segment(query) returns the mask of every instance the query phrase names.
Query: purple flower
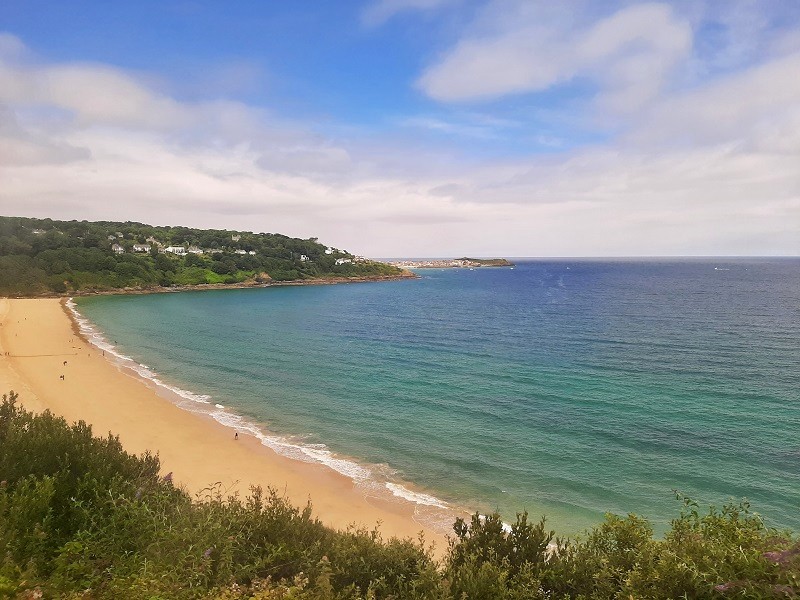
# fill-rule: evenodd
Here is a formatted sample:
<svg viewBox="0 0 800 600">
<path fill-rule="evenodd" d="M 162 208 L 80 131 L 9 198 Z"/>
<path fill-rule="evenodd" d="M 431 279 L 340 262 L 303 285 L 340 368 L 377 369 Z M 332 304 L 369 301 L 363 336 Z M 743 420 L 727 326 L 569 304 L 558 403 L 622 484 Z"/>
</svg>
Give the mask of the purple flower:
<svg viewBox="0 0 800 600">
<path fill-rule="evenodd" d="M 772 590 L 777 594 L 782 594 L 787 596 L 794 597 L 795 595 L 795 589 L 788 585 L 773 585 Z"/>
<path fill-rule="evenodd" d="M 203 554 L 204 558 L 209 559 L 213 550 L 213 548 L 212 547 L 208 547 Z"/>
</svg>

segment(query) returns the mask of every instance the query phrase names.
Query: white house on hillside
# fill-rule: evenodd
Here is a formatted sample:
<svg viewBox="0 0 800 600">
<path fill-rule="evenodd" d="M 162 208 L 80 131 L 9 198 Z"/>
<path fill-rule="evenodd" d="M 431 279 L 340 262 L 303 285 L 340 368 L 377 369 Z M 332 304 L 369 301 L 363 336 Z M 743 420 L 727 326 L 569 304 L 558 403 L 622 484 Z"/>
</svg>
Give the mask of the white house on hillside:
<svg viewBox="0 0 800 600">
<path fill-rule="evenodd" d="M 353 262 L 351 259 L 347 258 L 338 258 L 335 263 L 337 266 L 339 265 L 351 263 Z"/>
<path fill-rule="evenodd" d="M 203 254 L 204 250 L 196 246 L 189 246 L 188 251 L 188 253 L 195 254 Z"/>
<path fill-rule="evenodd" d="M 152 247 L 148 244 L 134 244 L 133 247 L 133 251 L 136 252 L 150 252 L 151 248 Z"/>
<path fill-rule="evenodd" d="M 303 254 L 301 254 L 300 258 L 301 262 L 306 262 L 310 260 L 310 259 L 307 255 Z"/>
<path fill-rule="evenodd" d="M 124 247 L 116 243 L 111 246 L 112 251 L 116 253 L 116 254 L 120 254 L 125 253 L 125 251 Z"/>
<path fill-rule="evenodd" d="M 169 246 L 163 250 L 166 252 L 172 253 L 176 255 L 182 256 L 186 255 L 186 249 L 182 246 Z"/>
</svg>

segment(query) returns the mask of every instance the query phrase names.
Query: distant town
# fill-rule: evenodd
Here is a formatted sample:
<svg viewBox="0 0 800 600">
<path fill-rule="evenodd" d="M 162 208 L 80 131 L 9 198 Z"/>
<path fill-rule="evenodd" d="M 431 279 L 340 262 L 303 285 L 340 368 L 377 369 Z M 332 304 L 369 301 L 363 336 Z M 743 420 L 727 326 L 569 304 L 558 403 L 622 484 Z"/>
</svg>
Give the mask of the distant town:
<svg viewBox="0 0 800 600">
<path fill-rule="evenodd" d="M 488 267 L 511 267 L 515 264 L 503 258 L 484 259 L 463 257 L 455 259 L 426 259 L 391 261 L 387 264 L 404 269 L 425 268 L 465 268 Z"/>
</svg>

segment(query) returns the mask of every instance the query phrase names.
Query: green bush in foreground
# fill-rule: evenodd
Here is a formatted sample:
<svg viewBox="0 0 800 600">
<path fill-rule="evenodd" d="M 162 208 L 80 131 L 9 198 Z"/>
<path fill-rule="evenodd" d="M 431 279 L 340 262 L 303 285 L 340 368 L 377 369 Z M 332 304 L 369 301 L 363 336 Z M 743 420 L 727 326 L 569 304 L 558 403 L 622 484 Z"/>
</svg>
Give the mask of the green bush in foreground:
<svg viewBox="0 0 800 600">
<path fill-rule="evenodd" d="M 521 513 L 508 532 L 497 514 L 457 521 L 445 557 L 437 564 L 423 541 L 383 540 L 377 530 L 334 531 L 313 518 L 310 506 L 300 510 L 271 490 L 253 489 L 247 498 L 227 497 L 215 486 L 195 500 L 172 484 L 170 476 L 160 477 L 158 457 L 127 455 L 115 437 L 95 438 L 84 422 L 72 426 L 49 413 L 35 416 L 17 406 L 14 393 L 0 403 L 0 598 L 285 599 L 408 599 L 717 598 L 790 598 L 800 592 L 800 543 L 790 535 L 766 528 L 744 503 L 701 514 L 689 499 L 663 539 L 655 540 L 648 522 L 631 514 L 625 518 L 609 515 L 603 523 L 577 540 L 556 540 L 543 521 L 532 523 Z"/>
</svg>

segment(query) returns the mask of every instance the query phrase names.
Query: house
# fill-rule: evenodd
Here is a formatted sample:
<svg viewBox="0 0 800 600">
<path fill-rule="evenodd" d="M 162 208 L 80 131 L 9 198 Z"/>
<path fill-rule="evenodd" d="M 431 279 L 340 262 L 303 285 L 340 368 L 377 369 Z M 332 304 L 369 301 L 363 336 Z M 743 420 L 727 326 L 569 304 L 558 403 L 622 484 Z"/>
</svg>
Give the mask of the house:
<svg viewBox="0 0 800 600">
<path fill-rule="evenodd" d="M 188 253 L 195 254 L 203 254 L 204 252 L 205 251 L 197 246 L 189 246 L 188 251 Z"/>
<path fill-rule="evenodd" d="M 41 229 L 33 229 L 32 232 L 35 235 L 41 235 L 45 233 L 45 230 Z"/>
<path fill-rule="evenodd" d="M 333 249 L 330 247 L 326 247 L 325 252 L 326 255 L 329 255 L 333 253 Z"/>
<path fill-rule="evenodd" d="M 148 244 L 134 244 L 133 247 L 133 251 L 136 252 L 150 252 L 151 248 L 152 247 Z"/>
<path fill-rule="evenodd" d="M 247 253 L 247 251 L 239 249 L 240 250 L 235 250 L 235 253 L 241 255 L 246 255 Z"/>
<path fill-rule="evenodd" d="M 247 253 L 252 256 L 256 255 L 256 251 L 252 250 Z"/>
<path fill-rule="evenodd" d="M 241 235 L 232 234 L 231 238 L 233 240 L 231 241 L 237 242 L 241 239 Z"/>
<path fill-rule="evenodd" d="M 163 246 L 163 244 L 152 236 L 146 238 L 146 242 L 158 246 Z"/>
<path fill-rule="evenodd" d="M 340 258 L 336 260 L 335 264 L 337 265 L 348 264 L 353 262 L 351 259 L 347 258 Z"/>
<path fill-rule="evenodd" d="M 301 262 L 306 262 L 310 260 L 310 259 L 307 255 L 303 254 L 301 254 L 300 258 Z"/>
<path fill-rule="evenodd" d="M 180 256 L 186 255 L 186 248 L 182 246 L 169 246 L 164 249 L 164 252 L 168 252 Z"/>
<path fill-rule="evenodd" d="M 112 251 L 116 253 L 117 254 L 121 254 L 125 253 L 125 251 L 124 247 L 119 244 L 116 243 L 111 246 Z"/>
<path fill-rule="evenodd" d="M 116 236 L 114 235 L 108 235 L 107 238 L 110 241 L 116 240 Z"/>
<path fill-rule="evenodd" d="M 123 233 L 119 232 L 115 232 L 117 237 L 120 239 L 123 239 L 124 237 Z"/>
</svg>

